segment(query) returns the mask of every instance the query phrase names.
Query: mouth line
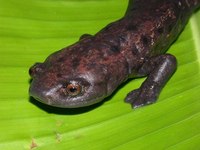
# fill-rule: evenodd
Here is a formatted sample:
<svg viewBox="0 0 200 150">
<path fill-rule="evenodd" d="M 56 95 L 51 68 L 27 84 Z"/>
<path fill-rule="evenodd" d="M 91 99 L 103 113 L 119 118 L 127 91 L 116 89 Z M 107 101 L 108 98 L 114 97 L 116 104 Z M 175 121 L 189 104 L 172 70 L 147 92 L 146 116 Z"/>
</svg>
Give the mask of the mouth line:
<svg viewBox="0 0 200 150">
<path fill-rule="evenodd" d="M 30 96 L 34 98 L 36 100 L 44 104 L 55 107 L 62 108 L 77 108 L 89 106 L 97 103 L 103 100 L 105 98 L 99 97 L 97 97 L 88 101 L 89 100 L 83 100 L 75 101 L 67 102 L 66 104 L 67 99 L 66 101 L 62 100 L 60 100 L 60 103 L 58 99 L 57 100 L 53 99 L 51 99 L 47 97 L 44 98 L 44 97 L 37 96 L 33 94 L 30 94 Z"/>
<path fill-rule="evenodd" d="M 69 98 L 70 99 L 63 97 L 63 98 L 58 95 L 55 94 L 57 90 L 62 86 L 60 85 L 59 85 L 47 91 L 41 90 L 40 88 L 36 88 L 39 86 L 35 86 L 31 85 L 29 89 L 29 95 L 35 99 L 36 100 L 44 104 L 55 107 L 62 108 L 76 108 L 89 106 L 97 103 L 101 101 L 105 98 L 105 95 L 103 96 L 104 95 L 96 97 L 94 96 L 96 95 L 90 96 L 88 94 L 80 96 L 81 97 Z"/>
</svg>

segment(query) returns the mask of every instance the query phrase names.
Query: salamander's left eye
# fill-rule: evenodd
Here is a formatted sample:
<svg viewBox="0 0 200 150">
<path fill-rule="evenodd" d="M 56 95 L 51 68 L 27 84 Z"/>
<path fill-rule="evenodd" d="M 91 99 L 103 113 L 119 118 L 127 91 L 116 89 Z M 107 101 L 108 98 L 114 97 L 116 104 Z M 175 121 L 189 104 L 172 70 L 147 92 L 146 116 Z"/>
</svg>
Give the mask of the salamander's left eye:
<svg viewBox="0 0 200 150">
<path fill-rule="evenodd" d="M 76 83 L 71 83 L 67 85 L 66 88 L 67 93 L 71 96 L 76 96 L 76 95 L 80 94 L 82 89 L 80 85 Z"/>
</svg>

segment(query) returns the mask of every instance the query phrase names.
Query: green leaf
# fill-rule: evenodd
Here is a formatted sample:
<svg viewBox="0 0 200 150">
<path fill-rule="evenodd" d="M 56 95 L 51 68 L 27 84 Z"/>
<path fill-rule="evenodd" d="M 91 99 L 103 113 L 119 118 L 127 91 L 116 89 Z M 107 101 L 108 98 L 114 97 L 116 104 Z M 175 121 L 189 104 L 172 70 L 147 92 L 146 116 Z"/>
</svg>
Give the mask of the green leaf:
<svg viewBox="0 0 200 150">
<path fill-rule="evenodd" d="M 193 15 L 188 24 L 179 38 L 171 47 L 168 52 L 176 56 L 179 63 L 178 69 L 162 92 L 157 103 L 149 106 L 134 110 L 127 104 L 122 101 L 129 91 L 138 87 L 144 79 L 139 79 L 131 81 L 120 87 L 115 94 L 102 104 L 88 109 L 84 108 L 78 109 L 58 109 L 43 105 L 29 98 L 28 91 L 30 79 L 28 72 L 29 67 L 34 63 L 43 61 L 49 54 L 66 46 L 78 40 L 79 36 L 85 33 L 93 34 L 109 23 L 123 16 L 127 6 L 128 1 L 120 0 L 109 0 L 105 1 L 95 0 L 22 0 L 18 1 L 14 0 L 0 0 L 0 89 L 0 149 L 5 150 L 38 149 L 71 149 L 92 150 L 113 149 L 118 150 L 137 149 L 144 149 L 195 150 L 199 149 L 200 145 L 200 100 L 199 96 L 200 84 L 200 11 Z"/>
</svg>

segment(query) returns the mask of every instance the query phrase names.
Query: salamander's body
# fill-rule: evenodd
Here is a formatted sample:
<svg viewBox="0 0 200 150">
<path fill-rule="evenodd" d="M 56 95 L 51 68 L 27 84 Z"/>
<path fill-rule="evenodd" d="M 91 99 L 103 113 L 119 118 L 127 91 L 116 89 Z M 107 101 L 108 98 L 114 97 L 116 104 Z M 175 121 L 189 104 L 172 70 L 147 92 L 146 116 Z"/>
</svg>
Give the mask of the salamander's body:
<svg viewBox="0 0 200 150">
<path fill-rule="evenodd" d="M 161 90 L 176 69 L 176 60 L 174 56 L 165 53 L 168 48 L 181 32 L 193 11 L 200 6 L 200 0 L 130 0 L 128 8 L 124 17 L 119 20 L 108 25 L 94 36 L 88 35 L 83 35 L 78 42 L 72 45 L 52 54 L 46 59 L 44 63 L 38 63 L 31 67 L 30 74 L 33 79 L 30 88 L 30 95 L 42 102 L 53 106 L 70 108 L 87 106 L 99 102 L 109 95 L 123 82 L 130 78 L 134 77 L 147 76 L 147 78 L 139 88 L 130 92 L 126 98 L 126 102 L 131 103 L 133 107 L 137 107 L 155 102 Z"/>
</svg>

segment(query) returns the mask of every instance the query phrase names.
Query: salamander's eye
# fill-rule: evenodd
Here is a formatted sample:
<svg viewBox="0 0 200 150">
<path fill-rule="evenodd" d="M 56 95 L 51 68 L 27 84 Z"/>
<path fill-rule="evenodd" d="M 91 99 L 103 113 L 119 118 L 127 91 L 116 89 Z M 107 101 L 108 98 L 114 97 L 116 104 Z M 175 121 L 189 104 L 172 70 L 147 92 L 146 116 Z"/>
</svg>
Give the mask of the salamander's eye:
<svg viewBox="0 0 200 150">
<path fill-rule="evenodd" d="M 32 78 L 33 77 L 39 73 L 42 73 L 43 71 L 43 64 L 41 63 L 37 63 L 33 65 L 29 70 L 29 74 Z"/>
<path fill-rule="evenodd" d="M 82 89 L 80 85 L 76 83 L 69 83 L 66 87 L 66 89 L 67 93 L 71 96 L 75 96 L 79 94 L 80 94 Z"/>
</svg>

